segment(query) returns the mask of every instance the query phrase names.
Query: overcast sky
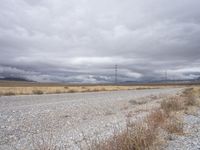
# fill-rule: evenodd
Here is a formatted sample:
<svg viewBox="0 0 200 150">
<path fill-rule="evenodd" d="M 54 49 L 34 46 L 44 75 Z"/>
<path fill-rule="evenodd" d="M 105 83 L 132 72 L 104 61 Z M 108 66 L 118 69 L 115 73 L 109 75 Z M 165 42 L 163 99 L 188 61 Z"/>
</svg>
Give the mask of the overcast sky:
<svg viewBox="0 0 200 150">
<path fill-rule="evenodd" d="M 192 79 L 200 76 L 200 0 L 96 0 L 0 0 L 0 77 L 23 77 L 33 80 L 47 82 L 57 81 L 74 82 L 88 82 L 92 83 L 101 82 L 112 82 L 114 77 L 114 65 L 118 64 L 119 81 L 134 80 L 150 80 L 163 79 L 166 70 L 169 79 Z"/>
</svg>

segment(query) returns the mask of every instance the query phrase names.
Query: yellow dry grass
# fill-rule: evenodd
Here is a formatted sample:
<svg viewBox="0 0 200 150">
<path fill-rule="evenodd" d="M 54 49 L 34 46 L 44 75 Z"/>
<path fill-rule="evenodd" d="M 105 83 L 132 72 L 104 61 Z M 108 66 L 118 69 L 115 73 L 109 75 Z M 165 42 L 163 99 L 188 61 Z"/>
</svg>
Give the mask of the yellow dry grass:
<svg viewBox="0 0 200 150">
<path fill-rule="evenodd" d="M 198 99 L 199 102 L 200 100 L 200 86 L 193 88 L 193 92 L 194 96 Z"/>
<path fill-rule="evenodd" d="M 190 88 L 184 91 L 186 92 L 183 93 L 187 100 L 186 103 L 190 106 L 200 106 L 200 86 L 197 86 Z"/>
<path fill-rule="evenodd" d="M 8 81 L 0 81 L 0 95 L 7 95 L 5 96 L 14 95 L 21 95 L 40 94 L 51 94 L 66 93 L 85 92 L 89 92 L 108 91 L 127 90 L 137 90 L 152 89 L 165 88 L 169 86 L 153 85 L 105 85 L 96 85 L 98 84 L 90 85 L 69 85 L 65 84 L 47 83 L 38 83 L 28 82 Z"/>
<path fill-rule="evenodd" d="M 37 83 L 29 82 L 9 81 L 0 81 L 0 95 L 7 95 L 5 96 L 14 95 L 21 95 L 40 94 L 51 94 L 66 93 L 85 92 L 89 92 L 108 91 L 127 90 L 135 90 L 154 89 L 162 88 L 175 87 L 179 87 L 178 85 L 160 84 L 155 84 L 135 85 L 106 85 L 108 84 L 102 85 L 104 84 L 96 85 L 98 84 L 90 85 L 73 85 L 50 83 Z"/>
<path fill-rule="evenodd" d="M 89 92 L 106 91 L 123 90 L 136 90 L 137 88 L 138 87 L 124 86 L 56 86 L 42 87 L 38 86 L 38 87 L 33 86 L 31 87 L 0 87 L 0 94 L 2 95 L 10 93 L 15 93 L 15 95 L 28 94 L 33 94 L 35 90 L 36 91 L 41 91 L 46 94 L 61 93 L 66 93 L 83 92 Z M 151 87 L 146 88 L 144 89 L 150 89 Z"/>
</svg>

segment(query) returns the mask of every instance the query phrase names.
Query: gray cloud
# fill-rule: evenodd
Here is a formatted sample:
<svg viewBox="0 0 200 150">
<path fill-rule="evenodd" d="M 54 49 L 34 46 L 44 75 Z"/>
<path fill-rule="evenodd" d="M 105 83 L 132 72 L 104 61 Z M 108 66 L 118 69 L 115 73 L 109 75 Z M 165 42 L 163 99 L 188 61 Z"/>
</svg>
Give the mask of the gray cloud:
<svg viewBox="0 0 200 150">
<path fill-rule="evenodd" d="M 103 0 L 99 1 L 79 0 L 43 0 L 39 1 L 31 0 L 21 0 L 15 1 L 5 0 L 1 0 L 0 5 L 0 77 L 9 76 L 16 76 L 25 77 L 33 80 L 50 82 L 51 81 L 84 82 L 113 82 L 113 69 L 115 64 L 119 64 L 119 78 L 121 81 L 130 80 L 147 80 L 162 79 L 165 70 L 167 70 L 170 78 L 177 79 L 188 79 L 197 78 L 200 73 L 200 45 L 199 41 L 200 37 L 200 20 L 199 18 L 200 12 L 199 8 L 200 0 L 194 0 L 190 1 L 186 0 L 163 1 L 155 0 L 128 0 L 124 1 L 118 0 Z"/>
</svg>

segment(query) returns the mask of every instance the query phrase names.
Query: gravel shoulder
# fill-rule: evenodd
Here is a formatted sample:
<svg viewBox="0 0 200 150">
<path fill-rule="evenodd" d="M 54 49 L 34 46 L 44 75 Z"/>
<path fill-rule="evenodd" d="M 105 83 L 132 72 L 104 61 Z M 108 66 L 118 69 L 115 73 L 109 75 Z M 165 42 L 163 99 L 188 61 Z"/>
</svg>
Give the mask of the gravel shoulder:
<svg viewBox="0 0 200 150">
<path fill-rule="evenodd" d="M 183 118 L 184 126 L 184 130 L 185 134 L 183 135 L 172 135 L 171 140 L 172 141 L 168 141 L 168 145 L 167 143 L 165 150 L 200 150 L 200 110 L 199 110 L 194 114 L 196 115 L 189 114 L 191 115 L 185 114 L 184 114 Z"/>
<path fill-rule="evenodd" d="M 163 97 L 170 95 L 174 95 L 183 90 L 179 88 L 169 88 L 167 89 L 135 90 L 123 91 L 102 92 L 82 93 L 53 94 L 49 95 L 19 96 L 0 97 L 0 149 L 37 149 L 37 145 L 55 145 L 59 148 L 64 149 L 81 149 L 79 144 L 84 138 L 93 139 L 98 139 L 110 137 L 116 128 L 121 128 L 125 127 L 126 120 L 127 116 L 131 116 L 131 118 L 136 120 L 142 116 L 146 115 L 147 111 L 159 106 L 159 103 Z M 134 103 L 130 102 L 134 100 Z"/>
</svg>

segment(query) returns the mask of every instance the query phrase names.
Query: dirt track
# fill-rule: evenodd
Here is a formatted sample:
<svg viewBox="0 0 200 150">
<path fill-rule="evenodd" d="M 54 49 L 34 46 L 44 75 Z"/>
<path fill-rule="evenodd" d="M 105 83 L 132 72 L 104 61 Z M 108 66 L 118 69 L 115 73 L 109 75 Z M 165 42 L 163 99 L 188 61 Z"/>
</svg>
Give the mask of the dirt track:
<svg viewBox="0 0 200 150">
<path fill-rule="evenodd" d="M 48 145 L 50 144 L 55 145 L 63 149 L 78 149 L 81 147 L 76 143 L 81 143 L 83 138 L 94 139 L 99 139 L 111 136 L 116 128 L 123 128 L 125 125 L 127 116 L 133 119 L 137 119 L 145 114 L 147 110 L 151 109 L 158 106 L 161 99 L 167 95 L 174 95 L 183 89 L 177 88 L 171 88 L 169 89 L 134 90 L 124 91 L 102 92 L 61 94 L 26 96 L 16 96 L 0 97 L 0 149 L 36 149 L 38 145 Z M 37 144 L 39 140 L 40 144 Z"/>
</svg>

